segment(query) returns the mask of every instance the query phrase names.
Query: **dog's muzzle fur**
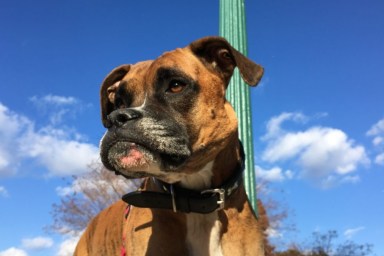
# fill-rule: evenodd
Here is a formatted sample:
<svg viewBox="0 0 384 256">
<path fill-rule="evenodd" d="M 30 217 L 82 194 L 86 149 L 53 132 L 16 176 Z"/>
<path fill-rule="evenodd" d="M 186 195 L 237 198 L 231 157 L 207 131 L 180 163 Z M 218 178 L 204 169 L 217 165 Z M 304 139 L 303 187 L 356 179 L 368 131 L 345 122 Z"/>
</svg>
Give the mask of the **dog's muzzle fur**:
<svg viewBox="0 0 384 256">
<path fill-rule="evenodd" d="M 132 176 L 133 178 L 144 177 L 149 175 L 141 171 L 156 165 L 159 170 L 166 170 L 171 172 L 184 163 L 186 159 L 190 156 L 190 150 L 188 147 L 188 136 L 184 128 L 177 123 L 172 117 L 165 112 L 152 109 L 146 105 L 138 109 L 134 109 L 128 108 L 115 110 L 108 115 L 111 124 L 104 136 L 101 143 L 101 158 L 103 163 L 108 169 L 115 170 L 127 176 Z M 131 169 L 132 166 L 136 170 L 126 173 L 125 169 Z"/>
</svg>

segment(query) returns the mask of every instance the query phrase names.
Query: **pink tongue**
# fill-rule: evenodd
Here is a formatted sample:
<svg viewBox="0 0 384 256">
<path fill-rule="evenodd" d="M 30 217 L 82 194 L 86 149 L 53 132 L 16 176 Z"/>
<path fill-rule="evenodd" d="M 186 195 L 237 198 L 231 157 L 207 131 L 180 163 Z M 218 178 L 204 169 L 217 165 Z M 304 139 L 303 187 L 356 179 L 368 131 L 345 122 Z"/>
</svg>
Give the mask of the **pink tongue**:
<svg viewBox="0 0 384 256">
<path fill-rule="evenodd" d="M 122 165 L 127 167 L 136 166 L 144 163 L 145 161 L 143 153 L 139 151 L 137 147 L 136 146 L 132 146 L 130 150 L 126 153 L 128 154 L 120 158 L 120 161 Z"/>
</svg>

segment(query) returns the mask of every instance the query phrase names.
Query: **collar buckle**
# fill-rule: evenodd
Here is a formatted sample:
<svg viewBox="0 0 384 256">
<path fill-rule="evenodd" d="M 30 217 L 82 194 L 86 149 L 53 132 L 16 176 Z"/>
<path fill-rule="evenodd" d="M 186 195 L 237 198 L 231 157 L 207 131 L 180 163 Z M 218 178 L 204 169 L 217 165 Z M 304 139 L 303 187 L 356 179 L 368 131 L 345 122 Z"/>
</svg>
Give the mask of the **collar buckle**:
<svg viewBox="0 0 384 256">
<path fill-rule="evenodd" d="M 217 188 L 215 189 L 211 189 L 205 190 L 201 192 L 202 196 L 204 194 L 210 193 L 215 194 L 219 196 L 219 200 L 217 201 L 218 207 L 215 211 L 219 211 L 224 209 L 225 203 L 225 189 L 221 188 Z"/>
</svg>

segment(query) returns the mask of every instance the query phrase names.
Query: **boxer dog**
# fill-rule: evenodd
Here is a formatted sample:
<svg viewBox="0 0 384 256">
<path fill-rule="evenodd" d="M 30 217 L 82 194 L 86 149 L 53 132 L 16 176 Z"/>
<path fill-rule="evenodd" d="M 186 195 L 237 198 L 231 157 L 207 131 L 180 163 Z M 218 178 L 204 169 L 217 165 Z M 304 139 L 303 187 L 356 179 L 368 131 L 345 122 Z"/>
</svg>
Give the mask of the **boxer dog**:
<svg viewBox="0 0 384 256">
<path fill-rule="evenodd" d="M 101 87 L 101 108 L 102 122 L 107 130 L 100 144 L 101 159 L 105 167 L 128 178 L 145 178 L 142 187 L 137 191 L 123 196 L 123 201 L 118 202 L 103 211 L 92 220 L 77 245 L 75 255 L 81 255 L 176 256 L 191 255 L 198 256 L 213 255 L 243 256 L 247 255 L 264 256 L 262 232 L 247 197 L 242 180 L 244 165 L 244 157 L 241 144 L 238 138 L 238 124 L 235 112 L 225 97 L 225 92 L 236 66 L 244 81 L 251 86 L 256 86 L 263 74 L 263 68 L 250 60 L 235 49 L 222 37 L 206 37 L 193 42 L 187 47 L 164 53 L 158 59 L 117 67 L 106 77 Z"/>
</svg>

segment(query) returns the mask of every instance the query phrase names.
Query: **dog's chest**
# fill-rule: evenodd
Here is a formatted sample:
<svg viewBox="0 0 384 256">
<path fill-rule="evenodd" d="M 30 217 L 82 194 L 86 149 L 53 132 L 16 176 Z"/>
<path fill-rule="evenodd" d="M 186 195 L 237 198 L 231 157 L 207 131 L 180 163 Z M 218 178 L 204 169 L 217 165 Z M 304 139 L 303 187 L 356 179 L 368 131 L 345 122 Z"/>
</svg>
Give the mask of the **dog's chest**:
<svg viewBox="0 0 384 256">
<path fill-rule="evenodd" d="M 221 230 L 222 226 L 219 220 L 216 212 L 209 214 L 198 214 L 192 213 L 187 215 L 187 233 L 186 240 L 190 256 L 203 256 L 207 255 L 214 256 L 222 256 L 221 242 Z"/>
</svg>

